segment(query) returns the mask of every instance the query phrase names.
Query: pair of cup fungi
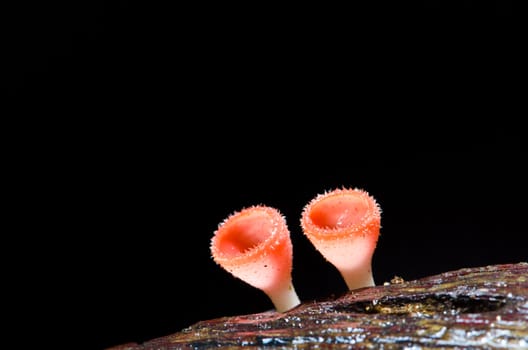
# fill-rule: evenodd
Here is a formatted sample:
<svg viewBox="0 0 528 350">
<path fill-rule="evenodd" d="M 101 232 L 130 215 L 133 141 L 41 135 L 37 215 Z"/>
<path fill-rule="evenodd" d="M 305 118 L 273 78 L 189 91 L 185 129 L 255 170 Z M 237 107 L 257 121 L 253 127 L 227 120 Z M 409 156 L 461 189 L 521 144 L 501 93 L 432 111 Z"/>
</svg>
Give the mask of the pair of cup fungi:
<svg viewBox="0 0 528 350">
<path fill-rule="evenodd" d="M 268 296 L 278 312 L 284 312 L 298 305 L 300 301 L 292 283 L 292 245 L 289 231 L 285 219 L 277 209 L 262 205 L 246 208 L 231 215 L 220 224 L 214 234 L 210 246 L 213 259 L 217 264 L 237 278 L 262 291 Z M 300 221 L 304 234 L 325 259 L 337 268 L 350 290 L 374 285 L 371 267 L 372 256 L 379 236 L 381 210 L 375 199 L 364 190 L 343 188 L 317 195 L 304 207 Z"/>
</svg>

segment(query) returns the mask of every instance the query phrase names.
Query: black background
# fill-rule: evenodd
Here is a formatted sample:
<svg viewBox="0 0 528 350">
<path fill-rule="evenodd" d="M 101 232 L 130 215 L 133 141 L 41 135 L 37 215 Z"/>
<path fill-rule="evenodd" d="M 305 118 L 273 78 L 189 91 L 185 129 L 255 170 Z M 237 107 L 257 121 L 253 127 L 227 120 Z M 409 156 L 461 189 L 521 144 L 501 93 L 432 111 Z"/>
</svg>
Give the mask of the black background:
<svg viewBox="0 0 528 350">
<path fill-rule="evenodd" d="M 379 285 L 397 275 L 409 280 L 457 268 L 526 261 L 526 179 L 523 126 L 513 122 L 519 116 L 522 64 L 515 12 L 508 2 L 422 2 L 404 7 L 376 3 L 351 9 L 307 7 L 285 8 L 252 5 L 176 7 L 121 1 L 62 6 L 44 5 L 14 10 L 8 41 L 6 73 L 3 81 L 21 127 L 17 148 L 24 151 L 19 179 L 30 193 L 24 199 L 37 213 L 31 223 L 39 227 L 27 255 L 40 258 L 31 269 L 35 303 L 46 306 L 46 315 L 59 313 L 65 325 L 52 334 L 73 334 L 78 347 L 96 349 L 168 335 L 201 320 L 268 310 L 273 306 L 263 293 L 244 284 L 214 264 L 209 253 L 209 242 L 218 224 L 233 212 L 256 203 L 278 208 L 287 218 L 294 247 L 293 281 L 302 302 L 345 292 L 345 283 L 304 238 L 298 224 L 303 206 L 318 193 L 340 187 L 362 187 L 377 199 L 383 211 L 381 236 L 373 261 L 374 278 Z"/>
</svg>

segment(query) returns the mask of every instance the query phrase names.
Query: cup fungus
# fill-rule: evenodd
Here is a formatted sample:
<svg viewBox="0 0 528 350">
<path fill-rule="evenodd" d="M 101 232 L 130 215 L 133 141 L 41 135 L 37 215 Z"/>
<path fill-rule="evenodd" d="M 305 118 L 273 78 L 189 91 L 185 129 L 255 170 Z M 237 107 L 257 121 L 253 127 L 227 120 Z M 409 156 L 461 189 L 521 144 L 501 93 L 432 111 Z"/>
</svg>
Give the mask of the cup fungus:
<svg viewBox="0 0 528 350">
<path fill-rule="evenodd" d="M 292 283 L 291 273 L 292 269 L 292 245 L 289 231 L 284 217 L 276 209 L 265 206 L 254 206 L 234 213 L 218 226 L 211 241 L 211 253 L 215 262 L 234 276 L 254 287 L 263 291 L 271 300 L 278 312 L 283 312 L 297 306 L 300 302 Z"/>
<path fill-rule="evenodd" d="M 301 225 L 304 233 L 314 246 L 324 257 L 328 261 L 338 269 L 350 290 L 375 285 L 372 274 L 371 264 L 372 258 L 378 239 L 380 227 L 380 208 L 373 197 L 363 190 L 359 189 L 337 189 L 317 196 L 306 205 L 303 211 L 301 219 Z"/>
</svg>

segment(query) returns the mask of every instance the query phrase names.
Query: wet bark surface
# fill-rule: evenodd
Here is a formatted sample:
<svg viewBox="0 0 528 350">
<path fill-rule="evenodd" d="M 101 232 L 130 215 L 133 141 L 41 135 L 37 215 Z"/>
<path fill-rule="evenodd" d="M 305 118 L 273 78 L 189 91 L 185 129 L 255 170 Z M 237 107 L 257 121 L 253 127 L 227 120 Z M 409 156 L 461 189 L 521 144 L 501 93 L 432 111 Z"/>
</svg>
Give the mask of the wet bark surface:
<svg viewBox="0 0 528 350">
<path fill-rule="evenodd" d="M 438 348 L 447 349 L 528 349 L 528 262 L 462 269 L 407 282 L 397 278 L 383 285 L 355 290 L 335 298 L 304 303 L 285 313 L 278 313 L 274 311 L 201 321 L 177 333 L 149 341 L 143 344 L 124 344 L 107 350 L 155 350 L 190 349 L 214 347 L 235 348 L 285 348 L 308 349 L 314 348 L 401 349 L 405 348 L 420 349 Z"/>
</svg>

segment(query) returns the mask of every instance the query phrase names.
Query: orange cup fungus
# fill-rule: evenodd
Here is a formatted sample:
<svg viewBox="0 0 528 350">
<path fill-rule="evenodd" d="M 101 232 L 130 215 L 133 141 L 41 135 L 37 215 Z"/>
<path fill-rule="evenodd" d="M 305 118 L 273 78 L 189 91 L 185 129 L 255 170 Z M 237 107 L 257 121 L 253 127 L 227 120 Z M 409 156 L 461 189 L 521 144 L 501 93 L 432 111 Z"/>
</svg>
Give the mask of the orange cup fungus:
<svg viewBox="0 0 528 350">
<path fill-rule="evenodd" d="M 262 205 L 247 208 L 231 215 L 219 225 L 211 241 L 210 249 L 215 262 L 234 276 L 267 294 L 278 312 L 283 312 L 301 304 L 292 283 L 292 244 L 285 218 L 276 209 Z M 376 201 L 366 191 L 359 189 L 337 189 L 317 196 L 304 207 L 301 218 L 301 226 L 305 235 L 324 258 L 336 267 L 344 279 L 347 286 L 351 290 L 375 285 L 372 274 L 371 264 L 373 253 L 376 247 L 380 229 L 380 208 Z"/>
<path fill-rule="evenodd" d="M 338 269 L 350 290 L 375 285 L 372 274 L 371 264 L 373 253 L 377 244 L 380 228 L 380 208 L 373 197 L 363 190 L 357 189 L 337 189 L 330 192 L 318 195 L 305 206 L 301 219 L 301 225 L 304 233 L 314 246 L 324 257 L 328 261 Z"/>
<path fill-rule="evenodd" d="M 271 300 L 278 312 L 283 312 L 297 306 L 300 302 L 292 283 L 292 247 L 289 230 L 284 217 L 276 209 L 265 206 L 254 206 L 233 214 L 220 224 L 211 241 L 211 253 L 215 262 L 234 276 L 254 287 L 263 291 Z"/>
</svg>

